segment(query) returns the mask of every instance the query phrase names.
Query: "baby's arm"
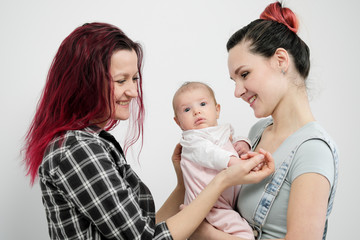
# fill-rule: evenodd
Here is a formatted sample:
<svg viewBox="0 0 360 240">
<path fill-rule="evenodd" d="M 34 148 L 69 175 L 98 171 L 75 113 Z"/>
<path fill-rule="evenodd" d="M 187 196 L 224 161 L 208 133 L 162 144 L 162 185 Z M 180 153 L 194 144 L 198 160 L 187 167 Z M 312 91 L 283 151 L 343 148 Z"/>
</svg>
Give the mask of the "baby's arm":
<svg viewBox="0 0 360 240">
<path fill-rule="evenodd" d="M 182 157 L 187 159 L 204 167 L 212 169 L 221 170 L 227 168 L 229 158 L 233 153 L 229 151 L 224 150 L 219 146 L 206 139 L 198 139 L 194 138 L 186 141 L 181 138 L 180 143 L 182 146 Z"/>
</svg>

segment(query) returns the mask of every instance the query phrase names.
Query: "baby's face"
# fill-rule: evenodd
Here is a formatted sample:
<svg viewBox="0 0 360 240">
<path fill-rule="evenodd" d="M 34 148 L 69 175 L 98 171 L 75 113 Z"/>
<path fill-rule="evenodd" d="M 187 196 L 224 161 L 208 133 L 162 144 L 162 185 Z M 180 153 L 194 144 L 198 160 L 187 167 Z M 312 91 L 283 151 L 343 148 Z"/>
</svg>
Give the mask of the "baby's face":
<svg viewBox="0 0 360 240">
<path fill-rule="evenodd" d="M 199 88 L 189 89 L 177 95 L 174 101 L 176 115 L 174 119 L 179 126 L 182 130 L 199 129 L 207 127 L 217 126 L 217 120 L 219 116 L 220 110 L 220 105 L 215 103 L 215 101 L 209 92 L 205 87 L 197 87 Z"/>
</svg>

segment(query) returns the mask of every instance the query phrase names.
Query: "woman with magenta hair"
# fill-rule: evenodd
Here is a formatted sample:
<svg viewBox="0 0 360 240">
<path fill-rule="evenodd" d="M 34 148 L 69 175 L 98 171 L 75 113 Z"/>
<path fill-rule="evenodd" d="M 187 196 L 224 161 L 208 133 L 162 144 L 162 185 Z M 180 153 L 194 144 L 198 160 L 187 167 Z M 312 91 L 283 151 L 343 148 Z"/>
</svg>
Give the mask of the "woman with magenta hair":
<svg viewBox="0 0 360 240">
<path fill-rule="evenodd" d="M 230 77 L 235 83 L 235 97 L 240 98 L 249 104 L 257 118 L 263 118 L 250 129 L 249 137 L 253 145 L 253 151 L 263 148 L 271 152 L 275 162 L 275 173 L 258 183 L 242 186 L 237 202 L 237 209 L 253 228 L 256 239 L 326 239 L 327 221 L 332 208 L 337 183 L 338 169 L 338 157 L 336 145 L 327 133 L 315 119 L 310 108 L 306 87 L 306 80 L 310 71 L 309 48 L 297 34 L 298 22 L 294 13 L 288 8 L 283 8 L 279 2 L 275 2 L 266 7 L 259 19 L 254 21 L 236 32 L 231 36 L 227 43 L 228 57 L 228 65 Z M 191 239 L 232 239 L 231 236 L 217 230 L 205 221 Z"/>
<path fill-rule="evenodd" d="M 77 28 L 63 41 L 53 61 L 48 74 L 46 83 L 33 120 L 26 137 L 25 154 L 25 161 L 32 185 L 39 178 L 43 202 L 46 212 L 49 232 L 51 239 L 186 239 L 198 227 L 223 191 L 233 185 L 259 182 L 274 171 L 274 164 L 270 154 L 258 154 L 249 160 L 220 172 L 199 196 L 185 209 L 179 212 L 179 207 L 183 200 L 184 188 L 180 167 L 180 144 L 176 147 L 172 158 L 178 181 L 177 187 L 156 214 L 153 198 L 149 190 L 126 162 L 124 151 L 116 140 L 108 131 L 116 126 L 119 121 L 130 119 L 129 132 L 133 134 L 128 139 L 125 149 L 142 137 L 144 114 L 141 68 L 142 62 L 142 47 L 130 39 L 117 27 L 103 23 L 90 23 Z M 261 162 L 266 163 L 259 172 L 250 171 Z"/>
</svg>

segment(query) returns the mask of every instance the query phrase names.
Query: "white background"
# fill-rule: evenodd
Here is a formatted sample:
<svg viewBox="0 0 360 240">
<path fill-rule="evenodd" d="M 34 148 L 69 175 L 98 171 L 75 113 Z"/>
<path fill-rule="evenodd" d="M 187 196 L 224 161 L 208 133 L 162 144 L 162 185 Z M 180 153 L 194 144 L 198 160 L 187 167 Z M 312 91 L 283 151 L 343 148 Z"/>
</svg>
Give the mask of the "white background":
<svg viewBox="0 0 360 240">
<path fill-rule="evenodd" d="M 183 81 L 204 81 L 212 86 L 222 107 L 220 121 L 233 123 L 237 134 L 246 135 L 250 127 L 256 120 L 247 104 L 233 96 L 234 84 L 229 80 L 225 44 L 232 33 L 256 18 L 271 1 L 265 0 L 243 1 L 237 0 L 127 1 L 71 1 L 67 0 L 59 1 L 9 1 L 0 0 L 0 98 L 1 120 L 0 217 L 0 240 L 21 239 L 48 239 L 46 219 L 38 183 L 31 188 L 22 165 L 20 151 L 24 136 L 32 118 L 51 62 L 62 40 L 77 27 L 86 22 L 98 21 L 111 23 L 119 27 L 133 39 L 144 45 L 144 87 L 146 111 L 145 138 L 139 165 L 132 155 L 128 155 L 128 160 L 151 190 L 158 209 L 176 184 L 170 158 L 173 149 L 180 137 L 180 130 L 174 122 L 171 104 L 172 95 Z M 333 212 L 330 218 L 328 239 L 354 239 L 358 234 L 358 189 L 360 160 L 357 151 L 359 144 L 359 76 L 360 36 L 358 15 L 360 2 L 356 0 L 289 0 L 284 4 L 296 12 L 300 20 L 299 34 L 311 49 L 311 68 L 309 83 L 312 109 L 316 118 L 328 131 L 336 141 L 340 150 L 340 179 Z M 121 141 L 124 125 L 120 125 L 112 133 Z"/>
</svg>

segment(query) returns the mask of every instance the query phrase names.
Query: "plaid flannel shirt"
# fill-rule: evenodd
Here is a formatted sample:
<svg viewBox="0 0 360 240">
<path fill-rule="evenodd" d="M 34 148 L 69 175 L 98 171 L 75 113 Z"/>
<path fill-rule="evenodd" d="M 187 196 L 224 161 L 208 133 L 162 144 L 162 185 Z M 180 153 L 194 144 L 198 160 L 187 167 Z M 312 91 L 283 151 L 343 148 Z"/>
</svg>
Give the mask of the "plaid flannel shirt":
<svg viewBox="0 0 360 240">
<path fill-rule="evenodd" d="M 63 135 L 54 139 L 48 146 L 39 170 L 40 185 L 42 192 L 42 197 L 46 212 L 49 232 L 51 239 L 159 239 L 172 239 L 165 222 L 155 225 L 155 208 L 153 199 L 149 190 L 126 162 L 120 146 L 113 136 L 97 127 L 89 127 L 81 130 L 68 131 Z"/>
</svg>

